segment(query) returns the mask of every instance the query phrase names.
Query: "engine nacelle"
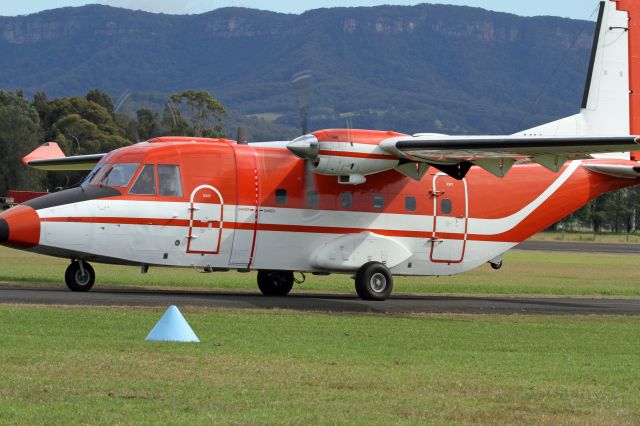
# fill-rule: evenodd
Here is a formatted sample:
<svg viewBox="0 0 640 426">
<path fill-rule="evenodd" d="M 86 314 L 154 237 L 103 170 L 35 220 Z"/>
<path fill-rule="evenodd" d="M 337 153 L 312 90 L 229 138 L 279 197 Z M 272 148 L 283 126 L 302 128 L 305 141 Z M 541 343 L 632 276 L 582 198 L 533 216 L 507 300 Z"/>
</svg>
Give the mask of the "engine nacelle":
<svg viewBox="0 0 640 426">
<path fill-rule="evenodd" d="M 312 161 L 313 172 L 324 175 L 339 176 L 339 183 L 356 185 L 366 182 L 365 176 L 394 169 L 399 165 L 399 158 L 390 154 L 379 147 L 381 141 L 394 137 L 403 136 L 401 133 L 361 130 L 338 129 L 320 131 L 295 139 L 287 147 L 295 154 L 302 158 Z"/>
</svg>

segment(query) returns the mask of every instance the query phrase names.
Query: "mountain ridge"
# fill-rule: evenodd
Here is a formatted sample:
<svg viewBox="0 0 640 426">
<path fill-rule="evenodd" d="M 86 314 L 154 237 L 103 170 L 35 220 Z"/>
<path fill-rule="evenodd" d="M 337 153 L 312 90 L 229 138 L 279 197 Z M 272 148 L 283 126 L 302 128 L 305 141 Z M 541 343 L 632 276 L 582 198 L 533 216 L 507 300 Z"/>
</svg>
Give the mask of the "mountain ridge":
<svg viewBox="0 0 640 426">
<path fill-rule="evenodd" d="M 160 91 L 167 93 L 193 88 L 208 90 L 228 107 L 243 114 L 276 117 L 276 123 L 296 128 L 298 120 L 291 80 L 295 73 L 309 69 L 313 75 L 310 120 L 313 128 L 345 126 L 345 116 L 351 117 L 354 126 L 411 132 L 428 131 L 459 133 L 509 133 L 576 112 L 579 106 L 595 24 L 590 22 L 554 17 L 524 17 L 472 7 L 424 4 L 416 6 L 388 6 L 316 9 L 297 15 L 242 8 L 224 8 L 195 15 L 168 15 L 97 5 L 56 9 L 18 17 L 0 17 L 0 87 L 9 90 L 22 89 L 29 95 L 41 90 L 52 96 L 79 95 L 96 86 L 117 98 L 121 93 Z"/>
</svg>

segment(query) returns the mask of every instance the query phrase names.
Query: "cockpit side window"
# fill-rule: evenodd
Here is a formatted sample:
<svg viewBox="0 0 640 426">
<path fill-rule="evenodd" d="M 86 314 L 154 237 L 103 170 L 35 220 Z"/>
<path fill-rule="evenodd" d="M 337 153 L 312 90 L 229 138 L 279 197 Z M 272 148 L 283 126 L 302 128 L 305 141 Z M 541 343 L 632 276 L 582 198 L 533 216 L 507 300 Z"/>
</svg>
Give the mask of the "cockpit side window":
<svg viewBox="0 0 640 426">
<path fill-rule="evenodd" d="M 104 176 L 109 170 L 112 164 L 98 163 L 91 171 L 83 181 L 81 187 L 85 188 L 90 185 L 97 185 L 101 181 Z"/>
<path fill-rule="evenodd" d="M 145 165 L 139 175 L 129 192 L 130 194 L 139 195 L 156 195 L 156 189 L 154 167 L 153 165 Z"/>
<path fill-rule="evenodd" d="M 97 164 L 96 165 L 83 180 L 81 185 L 79 186 L 86 187 L 102 170 L 105 164 L 101 162 Z"/>
<path fill-rule="evenodd" d="M 158 165 L 158 172 L 159 194 L 162 196 L 175 196 L 180 197 L 183 195 L 180 175 L 180 168 L 176 165 Z"/>
<path fill-rule="evenodd" d="M 128 186 L 135 172 L 138 168 L 139 164 L 137 163 L 121 163 L 119 164 L 114 164 L 101 181 L 100 183 L 105 186 L 124 187 Z"/>
</svg>

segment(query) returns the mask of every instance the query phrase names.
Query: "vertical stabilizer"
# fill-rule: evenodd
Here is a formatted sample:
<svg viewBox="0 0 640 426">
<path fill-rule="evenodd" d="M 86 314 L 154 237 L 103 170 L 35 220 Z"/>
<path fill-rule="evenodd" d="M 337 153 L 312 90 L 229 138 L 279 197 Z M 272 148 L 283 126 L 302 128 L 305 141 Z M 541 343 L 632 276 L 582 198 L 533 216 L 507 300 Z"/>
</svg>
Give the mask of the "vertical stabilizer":
<svg viewBox="0 0 640 426">
<path fill-rule="evenodd" d="M 636 53 L 640 45 L 640 22 L 636 23 L 638 29 L 629 28 L 629 18 L 637 8 L 640 20 L 640 0 L 608 0 L 601 1 L 587 79 L 580 112 L 572 116 L 518 133 L 520 135 L 559 136 L 603 136 L 640 134 L 640 52 Z M 631 92 L 637 81 L 638 92 Z M 633 115 L 636 110 L 638 114 L 637 118 Z M 628 153 L 623 155 L 630 158 Z"/>
<path fill-rule="evenodd" d="M 630 134 L 635 135 L 640 135 L 640 0 L 611 0 L 616 3 L 616 7 L 618 11 L 627 13 L 628 23 L 627 22 L 628 30 L 629 57 L 628 62 L 630 79 L 629 90 L 630 105 L 629 106 L 630 128 Z M 640 161 L 640 152 L 631 152 L 631 159 Z"/>
</svg>

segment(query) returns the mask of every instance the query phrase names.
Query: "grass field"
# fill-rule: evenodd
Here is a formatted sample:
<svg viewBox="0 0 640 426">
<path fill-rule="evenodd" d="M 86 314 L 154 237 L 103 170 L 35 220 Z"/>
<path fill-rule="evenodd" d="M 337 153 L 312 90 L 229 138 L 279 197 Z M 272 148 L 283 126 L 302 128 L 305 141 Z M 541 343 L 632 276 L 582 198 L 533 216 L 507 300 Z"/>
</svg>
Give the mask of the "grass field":
<svg viewBox="0 0 640 426">
<path fill-rule="evenodd" d="M 524 252 L 512 252 L 506 256 L 502 270 L 494 271 L 487 265 L 469 273 L 450 277 L 396 277 L 395 292 L 441 294 L 493 294 L 595 296 L 640 296 L 640 260 L 634 256 Z M 137 286 L 170 288 L 235 289 L 257 291 L 255 274 L 227 273 L 199 274 L 191 269 L 152 268 L 148 274 L 141 275 L 138 268 L 100 265 L 94 265 L 97 275 L 97 286 Z M 57 283 L 64 287 L 63 276 L 69 261 L 0 248 L 0 282 Z M 349 276 L 333 275 L 328 277 L 309 276 L 306 284 L 294 287 L 294 291 L 305 290 L 323 291 L 354 292 L 353 283 Z"/>
<path fill-rule="evenodd" d="M 163 312 L 158 309 L 39 307 L 0 305 L 0 424 L 301 424 L 540 424 L 639 424 L 640 415 L 640 317 L 568 317 L 449 315 L 331 315 L 282 311 L 227 310 L 181 307 L 202 342 L 198 344 L 151 343 L 143 340 Z M 499 294 L 640 297 L 640 261 L 634 256 L 522 252 L 507 254 L 502 271 L 494 271 L 487 266 L 461 276 L 436 278 L 396 278 L 396 291 L 418 293 Z M 134 286 L 195 289 L 233 289 L 257 291 L 254 273 L 198 274 L 188 269 L 154 269 L 142 276 L 137 268 L 94 265 L 98 276 L 97 286 Z M 0 248 L 0 282 L 60 284 L 68 261 Z M 349 276 L 309 277 L 302 290 L 354 292 Z"/>
<path fill-rule="evenodd" d="M 640 418 L 640 318 L 488 316 L 350 316 L 283 312 L 188 310 L 184 313 L 203 343 L 197 344 L 146 343 L 143 339 L 162 313 L 158 310 L 141 310 L 18 307 L 5 306 L 0 308 L 0 424 L 111 424 L 115 423 L 244 424 L 375 424 L 462 423 L 635 424 Z"/>
</svg>

